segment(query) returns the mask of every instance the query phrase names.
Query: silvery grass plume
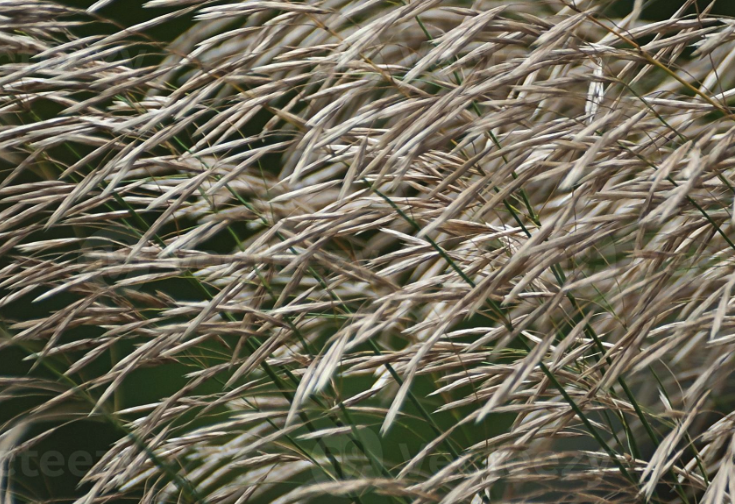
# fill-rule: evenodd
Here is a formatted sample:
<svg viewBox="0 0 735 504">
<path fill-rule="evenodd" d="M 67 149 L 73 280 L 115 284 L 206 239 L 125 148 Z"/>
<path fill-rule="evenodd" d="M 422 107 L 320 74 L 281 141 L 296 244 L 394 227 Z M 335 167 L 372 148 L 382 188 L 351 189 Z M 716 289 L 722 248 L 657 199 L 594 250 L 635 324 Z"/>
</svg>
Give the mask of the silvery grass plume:
<svg viewBox="0 0 735 504">
<path fill-rule="evenodd" d="M 148 21 L 124 27 L 102 16 L 113 0 L 101 0 L 85 12 L 43 0 L 0 0 L 0 158 L 0 303 L 4 353 L 22 357 L 26 372 L 0 371 L 3 406 L 0 465 L 4 503 L 36 501 L 13 464 L 72 424 L 104 423 L 117 439 L 87 468 L 74 497 L 79 504 L 125 499 L 162 503 L 329 502 L 377 503 L 600 502 L 735 502 L 735 401 L 727 386 L 733 368 L 735 257 L 735 121 L 732 112 L 735 23 L 688 1 L 669 19 L 653 22 L 641 18 L 641 1 L 627 17 L 613 17 L 612 2 L 395 1 L 151 0 Z M 154 30 L 192 18 L 179 38 L 163 43 Z M 161 370 L 140 389 L 140 375 Z"/>
</svg>

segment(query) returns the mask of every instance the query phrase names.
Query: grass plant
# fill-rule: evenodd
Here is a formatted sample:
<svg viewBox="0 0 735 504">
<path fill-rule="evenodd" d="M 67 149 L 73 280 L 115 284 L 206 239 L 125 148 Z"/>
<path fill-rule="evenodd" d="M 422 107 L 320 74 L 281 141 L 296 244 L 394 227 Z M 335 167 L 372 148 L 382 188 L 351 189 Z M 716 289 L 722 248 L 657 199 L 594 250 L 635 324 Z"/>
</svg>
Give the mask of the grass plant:
<svg viewBox="0 0 735 504">
<path fill-rule="evenodd" d="M 108 13 L 126 0 L 101 0 L 84 9 L 49 0 L 0 0 L 0 479 L 2 502 L 300 503 L 311 502 L 393 503 L 596 502 L 735 503 L 735 397 L 731 394 L 735 316 L 730 314 L 735 276 L 735 78 L 735 22 L 707 4 L 686 0 L 667 19 L 649 20 L 650 2 L 589 1 L 149 0 L 144 21 L 127 26 Z M 47 467 L 51 449 L 61 456 L 62 492 Z M 67 464 L 75 448 L 91 455 L 78 475 Z"/>
</svg>

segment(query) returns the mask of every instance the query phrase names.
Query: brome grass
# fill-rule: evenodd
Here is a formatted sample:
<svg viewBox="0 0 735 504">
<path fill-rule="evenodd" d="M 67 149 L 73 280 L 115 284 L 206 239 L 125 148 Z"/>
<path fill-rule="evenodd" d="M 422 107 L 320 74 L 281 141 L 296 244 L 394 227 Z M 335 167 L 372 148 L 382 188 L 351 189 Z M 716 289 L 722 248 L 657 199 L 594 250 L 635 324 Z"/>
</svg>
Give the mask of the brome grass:
<svg viewBox="0 0 735 504">
<path fill-rule="evenodd" d="M 689 0 L 669 19 L 650 21 L 640 0 L 624 15 L 617 1 L 552 0 L 547 2 L 441 1 L 150 0 L 147 21 L 126 27 L 104 15 L 115 0 L 101 0 L 83 10 L 44 0 L 0 0 L 0 159 L 0 360 L 0 488 L 4 502 L 131 500 L 156 503 L 335 502 L 371 503 L 610 502 L 735 503 L 735 401 L 729 391 L 733 361 L 735 319 L 730 311 L 735 280 L 735 117 L 732 112 L 735 22 Z M 162 31 L 183 25 L 188 27 L 166 41 Z M 60 493 L 52 478 L 62 478 L 71 489 Z"/>
</svg>

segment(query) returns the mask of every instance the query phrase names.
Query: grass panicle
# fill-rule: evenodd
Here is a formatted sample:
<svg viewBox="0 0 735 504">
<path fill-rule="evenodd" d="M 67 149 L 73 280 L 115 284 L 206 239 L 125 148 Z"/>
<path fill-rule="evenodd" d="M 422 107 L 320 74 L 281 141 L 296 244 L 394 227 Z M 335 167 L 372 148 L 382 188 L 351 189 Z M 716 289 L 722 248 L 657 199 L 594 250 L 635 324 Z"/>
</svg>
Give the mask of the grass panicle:
<svg viewBox="0 0 735 504">
<path fill-rule="evenodd" d="M 81 8 L 50 0 L 0 0 L 0 361 L 0 498 L 7 503 L 64 500 L 86 504 L 121 499 L 160 503 L 351 502 L 355 503 L 650 502 L 735 504 L 735 402 L 727 386 L 733 369 L 735 317 L 730 314 L 735 276 L 735 118 L 729 106 L 734 98 L 735 21 L 691 0 L 664 19 L 649 19 L 651 2 L 582 1 L 437 1 L 149 0 L 136 23 L 114 14 L 123 0 L 101 0 Z M 81 474 L 63 472 L 68 489 L 48 477 L 43 454 L 58 446 L 62 458 L 71 455 L 63 437 L 97 429 L 105 440 L 78 438 L 77 450 L 97 450 Z M 40 467 L 41 476 L 30 474 L 28 459 Z"/>
</svg>

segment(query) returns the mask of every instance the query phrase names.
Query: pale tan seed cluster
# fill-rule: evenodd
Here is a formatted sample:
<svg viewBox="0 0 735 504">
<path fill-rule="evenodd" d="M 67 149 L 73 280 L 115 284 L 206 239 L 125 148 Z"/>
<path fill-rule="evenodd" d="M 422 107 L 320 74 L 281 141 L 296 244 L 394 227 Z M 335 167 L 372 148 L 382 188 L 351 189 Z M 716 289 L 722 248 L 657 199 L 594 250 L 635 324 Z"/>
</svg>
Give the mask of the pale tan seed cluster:
<svg viewBox="0 0 735 504">
<path fill-rule="evenodd" d="M 735 320 L 730 310 L 735 279 L 735 119 L 728 105 L 735 96 L 735 21 L 695 10 L 691 0 L 667 21 L 612 17 L 609 1 L 410 1 L 151 0 L 149 21 L 129 28 L 113 24 L 100 14 L 114 0 L 101 0 L 86 13 L 42 0 L 0 0 L 0 312 L 5 321 L 0 348 L 20 347 L 37 368 L 53 369 L 58 378 L 0 376 L 0 395 L 41 397 L 38 405 L 0 425 L 0 461 L 19 456 L 63 423 L 97 418 L 118 428 L 119 440 L 86 474 L 84 504 L 123 494 L 149 502 L 315 502 L 328 493 L 355 502 L 732 502 L 735 483 L 735 400 L 731 393 Z M 154 366 L 170 370 L 185 384 L 154 403 L 125 408 L 117 396 L 134 373 Z M 172 43 L 159 42 L 151 31 L 193 14 L 195 24 Z M 431 436 L 397 449 L 414 422 Z M 28 438 L 21 427 L 47 425 L 45 434 Z M 97 26 L 99 35 L 76 34 Z M 12 501 L 12 477 L 4 490 Z"/>
</svg>

